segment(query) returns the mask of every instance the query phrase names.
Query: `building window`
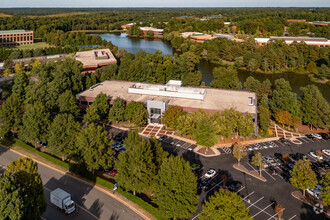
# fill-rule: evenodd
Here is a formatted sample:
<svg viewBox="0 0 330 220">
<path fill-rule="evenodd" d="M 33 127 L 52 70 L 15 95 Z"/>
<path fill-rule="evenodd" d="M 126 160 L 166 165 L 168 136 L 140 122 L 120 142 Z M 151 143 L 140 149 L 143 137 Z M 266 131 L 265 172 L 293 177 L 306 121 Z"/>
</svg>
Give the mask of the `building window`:
<svg viewBox="0 0 330 220">
<path fill-rule="evenodd" d="M 154 108 L 150 108 L 150 113 L 152 114 L 156 114 L 161 115 L 161 109 Z"/>
<path fill-rule="evenodd" d="M 254 105 L 254 101 L 253 97 L 249 97 L 249 105 L 248 103 L 249 106 Z"/>
</svg>

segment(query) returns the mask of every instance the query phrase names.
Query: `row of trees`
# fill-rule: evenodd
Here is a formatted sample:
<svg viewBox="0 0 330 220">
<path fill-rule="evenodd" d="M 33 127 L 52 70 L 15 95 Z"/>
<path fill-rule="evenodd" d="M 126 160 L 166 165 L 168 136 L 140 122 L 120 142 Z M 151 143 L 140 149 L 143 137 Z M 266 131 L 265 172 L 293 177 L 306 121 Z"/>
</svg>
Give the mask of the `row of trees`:
<svg viewBox="0 0 330 220">
<path fill-rule="evenodd" d="M 299 98 L 295 92 L 293 92 L 289 82 L 282 78 L 275 80 L 274 86 L 268 79 L 262 82 L 261 82 L 251 76 L 247 78 L 243 85 L 238 78 L 237 71 L 232 67 L 218 67 L 213 70 L 214 79 L 211 83 L 211 87 L 230 89 L 240 89 L 244 88 L 246 90 L 256 92 L 258 103 L 259 118 L 260 128 L 266 132 L 268 129 L 271 117 L 276 120 L 279 124 L 289 126 L 296 128 L 300 126 L 302 122 L 316 128 L 329 128 L 330 124 L 330 108 L 329 104 L 315 85 L 310 85 L 300 88 L 301 93 Z"/>
<path fill-rule="evenodd" d="M 166 126 L 174 128 L 182 135 L 189 135 L 198 142 L 196 143 L 203 146 L 210 147 L 217 143 L 219 139 L 219 134 L 227 137 L 234 134 L 244 136 L 250 136 L 254 131 L 254 123 L 251 115 L 247 113 L 241 113 L 233 109 L 229 109 L 225 110 L 221 113 L 217 112 L 213 114 L 200 110 L 188 114 L 184 112 L 181 107 L 175 106 L 171 106 L 164 112 L 162 117 L 162 121 Z"/>
<path fill-rule="evenodd" d="M 264 46 L 258 46 L 253 39 L 249 39 L 242 43 L 237 42 L 222 38 L 218 38 L 200 43 L 192 42 L 189 38 L 185 39 L 180 36 L 179 32 L 172 32 L 165 35 L 164 38 L 170 41 L 172 46 L 176 49 L 185 52 L 189 51 L 193 53 L 201 59 L 215 63 L 219 63 L 222 64 L 225 60 L 233 63 L 237 68 L 244 68 L 253 71 L 275 72 L 291 70 L 292 71 L 306 71 L 313 73 L 319 73 L 319 72 L 328 76 L 329 72 L 327 68 L 329 61 L 329 48 L 325 47 L 321 48 L 314 46 L 308 45 L 303 42 L 299 43 L 295 42 L 289 45 L 286 44 L 282 41 L 276 40 Z"/>
</svg>

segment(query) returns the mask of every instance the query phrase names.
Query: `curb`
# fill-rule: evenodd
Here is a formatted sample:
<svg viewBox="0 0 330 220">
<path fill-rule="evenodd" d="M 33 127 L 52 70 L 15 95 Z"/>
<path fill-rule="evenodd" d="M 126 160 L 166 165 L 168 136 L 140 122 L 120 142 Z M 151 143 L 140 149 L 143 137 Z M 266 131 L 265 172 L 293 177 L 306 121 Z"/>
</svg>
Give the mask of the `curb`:
<svg viewBox="0 0 330 220">
<path fill-rule="evenodd" d="M 138 210 L 138 208 L 133 207 L 130 203 L 134 204 L 146 212 L 146 211 L 136 204 L 127 199 L 123 196 L 124 200 L 116 196 L 106 188 L 94 182 L 84 179 L 73 174 L 68 171 L 66 172 L 57 168 L 51 166 L 45 163 L 33 158 L 30 158 L 34 161 L 55 171 L 65 175 L 68 175 L 73 178 L 90 186 L 95 188 L 120 202 L 139 215 L 143 218 L 145 219 L 152 220 L 157 219 L 152 216 L 153 217 L 150 217 L 142 213 L 142 211 Z M 5 147 L 6 149 L 23 157 L 29 157 L 22 153 L 12 149 Z M 65 168 L 62 169 L 66 170 Z M 123 201 L 125 200 L 127 200 L 128 201 Z M 147 213 L 150 215 L 152 214 Z"/>
<path fill-rule="evenodd" d="M 263 177 L 261 178 L 259 175 L 258 177 L 252 174 L 244 167 L 246 170 L 238 168 L 237 165 L 238 164 L 233 164 L 233 168 L 249 175 L 261 181 L 266 182 L 267 182 L 267 179 Z M 241 166 L 243 166 L 242 164 Z"/>
</svg>

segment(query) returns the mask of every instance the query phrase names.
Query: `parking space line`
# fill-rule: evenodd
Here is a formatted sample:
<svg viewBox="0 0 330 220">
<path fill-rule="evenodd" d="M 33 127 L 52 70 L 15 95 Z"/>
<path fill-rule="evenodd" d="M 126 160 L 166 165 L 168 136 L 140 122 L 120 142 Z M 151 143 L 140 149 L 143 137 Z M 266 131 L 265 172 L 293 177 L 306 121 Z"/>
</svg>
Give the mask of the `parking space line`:
<svg viewBox="0 0 330 220">
<path fill-rule="evenodd" d="M 317 160 L 313 157 L 312 157 L 308 154 L 306 155 L 310 158 L 312 158 L 316 163 Z"/>
<path fill-rule="evenodd" d="M 275 178 L 270 175 L 267 171 L 263 169 L 262 171 L 263 171 L 267 174 L 274 180 L 277 180 Z"/>
<path fill-rule="evenodd" d="M 185 142 L 183 142 L 185 143 L 181 145 L 181 148 L 186 149 L 189 147 L 189 143 Z M 188 144 L 188 147 L 187 148 L 183 147 L 185 144 Z"/>
<path fill-rule="evenodd" d="M 284 144 L 279 141 L 274 141 L 279 143 L 283 146 L 286 146 Z"/>
<path fill-rule="evenodd" d="M 249 208 L 257 203 L 263 199 L 265 197 L 262 197 L 255 202 L 251 204 L 249 204 L 251 205 L 246 208 Z"/>
<path fill-rule="evenodd" d="M 241 191 L 246 187 L 244 185 L 242 188 L 237 191 L 237 193 Z"/>
<path fill-rule="evenodd" d="M 264 211 L 266 209 L 275 203 L 273 202 L 267 206 L 259 212 L 253 216 L 251 217 L 253 218 L 262 212 L 268 213 Z"/>
<path fill-rule="evenodd" d="M 254 171 L 258 171 L 255 169 L 254 168 L 248 161 L 247 163 Z"/>
<path fill-rule="evenodd" d="M 252 206 L 258 209 L 262 212 L 270 216 L 272 216 L 272 215 L 258 207 L 259 206 L 254 205 Z M 259 213 L 258 212 L 258 214 L 259 214 Z"/>
<path fill-rule="evenodd" d="M 220 182 L 213 187 L 211 189 L 206 192 L 207 195 L 208 193 L 209 192 L 215 188 L 216 187 L 220 185 L 223 181 Z"/>
<path fill-rule="evenodd" d="M 304 139 L 306 138 L 297 138 L 297 139 L 307 143 L 310 143 Z"/>
<path fill-rule="evenodd" d="M 288 220 L 291 220 L 297 216 L 295 215 L 293 216 Z"/>
<path fill-rule="evenodd" d="M 246 198 L 247 198 L 253 194 L 254 194 L 254 191 L 252 192 L 246 196 L 244 197 L 243 201 L 246 201 L 247 203 Z"/>
<path fill-rule="evenodd" d="M 192 220 L 196 219 L 199 215 L 198 213 L 194 218 L 190 219 Z"/>
<path fill-rule="evenodd" d="M 277 213 L 275 214 L 266 220 L 269 220 L 273 218 L 275 218 L 276 215 L 279 215 Z M 283 212 L 285 209 L 286 208 L 283 208 Z"/>
</svg>

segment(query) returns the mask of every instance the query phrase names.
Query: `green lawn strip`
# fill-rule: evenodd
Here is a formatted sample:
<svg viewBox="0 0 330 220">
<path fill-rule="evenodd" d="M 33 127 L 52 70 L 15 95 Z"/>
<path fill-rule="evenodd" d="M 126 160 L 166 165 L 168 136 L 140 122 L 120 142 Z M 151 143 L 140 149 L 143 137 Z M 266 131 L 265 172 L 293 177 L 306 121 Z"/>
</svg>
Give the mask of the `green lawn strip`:
<svg viewBox="0 0 330 220">
<path fill-rule="evenodd" d="M 127 192 L 120 188 L 116 191 L 122 195 L 129 200 L 138 205 L 154 216 L 158 219 L 164 219 L 160 214 L 157 208 L 146 202 L 140 198 L 131 194 L 131 193 Z M 14 143 L 27 150 L 37 154 L 45 159 L 66 169 L 69 170 L 70 168 L 69 164 L 65 162 L 46 153 L 38 151 L 37 149 L 25 143 L 18 139 L 14 138 Z M 82 174 L 78 174 L 81 176 L 102 186 L 107 188 L 111 190 L 113 189 L 113 183 L 110 182 L 98 176 L 90 174 L 91 173 L 86 173 Z"/>
</svg>

